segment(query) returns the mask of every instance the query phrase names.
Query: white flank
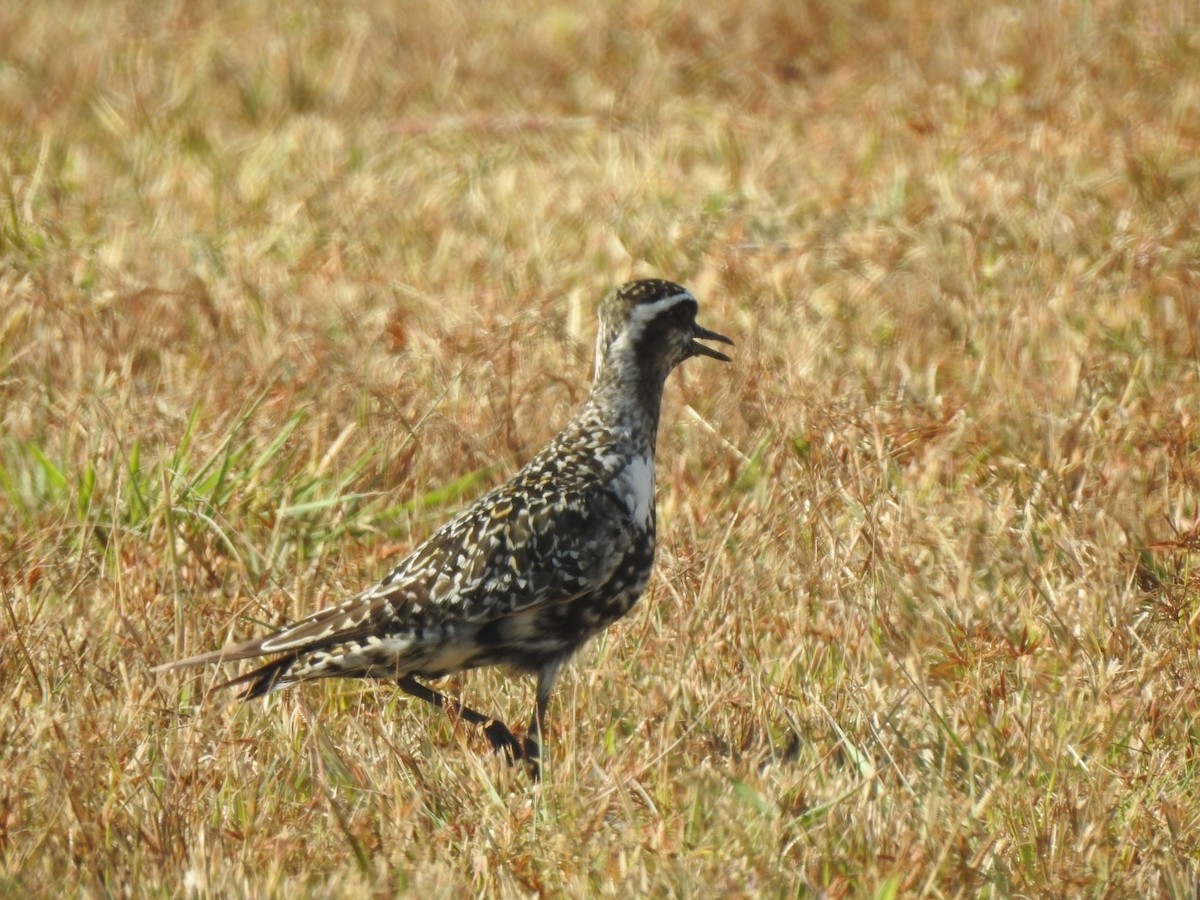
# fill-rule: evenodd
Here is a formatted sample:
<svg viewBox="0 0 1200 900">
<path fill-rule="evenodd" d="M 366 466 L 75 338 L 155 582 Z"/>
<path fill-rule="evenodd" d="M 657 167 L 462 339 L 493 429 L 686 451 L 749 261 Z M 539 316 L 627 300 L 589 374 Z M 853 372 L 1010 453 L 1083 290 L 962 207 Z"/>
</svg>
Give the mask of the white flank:
<svg viewBox="0 0 1200 900">
<path fill-rule="evenodd" d="M 618 495 L 625 504 L 636 524 L 643 528 L 648 527 L 654 496 L 654 469 L 652 459 L 644 454 L 634 457 L 616 477 L 613 483 Z"/>
<path fill-rule="evenodd" d="M 603 349 L 602 342 L 604 335 L 603 328 L 598 327 L 595 340 L 594 351 L 594 358 L 593 381 L 597 380 L 599 376 L 603 359 Z"/>
<path fill-rule="evenodd" d="M 433 649 L 432 653 L 421 664 L 422 670 L 430 671 L 455 672 L 461 670 L 474 653 L 477 648 L 473 641 L 460 639 L 450 641 Z"/>
</svg>

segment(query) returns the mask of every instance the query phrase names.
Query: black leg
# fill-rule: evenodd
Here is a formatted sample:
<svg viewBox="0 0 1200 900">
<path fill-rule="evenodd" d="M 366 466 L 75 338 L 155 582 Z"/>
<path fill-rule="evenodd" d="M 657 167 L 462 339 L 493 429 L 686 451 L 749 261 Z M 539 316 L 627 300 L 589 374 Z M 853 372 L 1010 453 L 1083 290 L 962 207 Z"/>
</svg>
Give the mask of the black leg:
<svg viewBox="0 0 1200 900">
<path fill-rule="evenodd" d="M 545 665 L 538 671 L 536 693 L 535 710 L 527 731 L 522 748 L 524 757 L 530 768 L 532 776 L 536 779 L 540 778 L 540 738 L 546 723 L 546 717 L 550 696 L 564 660 L 556 660 Z"/>
<path fill-rule="evenodd" d="M 523 750 L 526 758 L 532 760 L 537 760 L 540 756 L 540 740 L 542 731 L 545 725 L 548 700 L 548 691 L 545 697 L 539 689 L 536 701 L 534 713 L 529 723 L 523 746 Z"/>
<path fill-rule="evenodd" d="M 398 680 L 399 687 L 407 694 L 427 702 L 440 709 L 451 709 L 469 723 L 481 726 L 494 751 L 504 751 L 510 763 L 525 758 L 525 749 L 522 744 L 502 722 L 494 718 L 448 700 L 444 695 L 418 682 L 411 676 L 406 676 Z"/>
<path fill-rule="evenodd" d="M 539 722 L 542 718 L 542 713 L 535 711 L 522 744 L 521 753 L 533 780 L 540 780 L 540 727 Z"/>
</svg>

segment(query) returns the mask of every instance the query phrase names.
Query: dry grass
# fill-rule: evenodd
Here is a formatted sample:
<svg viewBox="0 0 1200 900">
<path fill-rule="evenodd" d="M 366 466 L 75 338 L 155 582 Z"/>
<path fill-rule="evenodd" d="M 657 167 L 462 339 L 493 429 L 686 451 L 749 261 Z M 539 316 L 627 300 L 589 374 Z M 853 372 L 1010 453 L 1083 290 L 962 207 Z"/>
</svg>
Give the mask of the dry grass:
<svg viewBox="0 0 1200 900">
<path fill-rule="evenodd" d="M 1188 0 L 1007 5 L 933 2 L 608 4 L 250 3 L 12 3 L 0 8 L 0 646 L 0 893 L 11 894 L 490 894 L 1193 896 L 1200 879 L 1200 579 L 1192 569 L 1200 543 L 1200 10 Z M 700 294 L 705 322 L 738 340 L 734 366 L 692 363 L 669 384 L 659 456 L 661 553 L 649 596 L 628 620 L 582 653 L 556 695 L 547 779 L 536 787 L 486 754 L 480 737 L 382 687 L 341 682 L 286 692 L 264 704 L 198 703 L 204 680 L 148 675 L 150 666 L 318 607 L 372 579 L 466 499 L 505 476 L 552 434 L 585 392 L 594 298 L 617 281 L 646 272 L 679 279 Z M 514 720 L 525 717 L 531 687 L 482 672 L 448 686 Z"/>
</svg>

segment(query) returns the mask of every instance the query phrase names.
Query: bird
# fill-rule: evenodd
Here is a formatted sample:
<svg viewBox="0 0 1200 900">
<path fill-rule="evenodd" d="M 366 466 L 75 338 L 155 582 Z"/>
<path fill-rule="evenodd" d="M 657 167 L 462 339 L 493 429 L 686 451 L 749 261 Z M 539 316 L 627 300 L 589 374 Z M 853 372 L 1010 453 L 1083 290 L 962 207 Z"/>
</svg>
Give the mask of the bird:
<svg viewBox="0 0 1200 900">
<path fill-rule="evenodd" d="M 419 545 L 373 586 L 269 634 L 154 667 L 156 672 L 267 657 L 271 660 L 217 687 L 245 686 L 241 698 L 252 699 L 301 682 L 332 677 L 394 680 L 401 691 L 481 727 L 492 748 L 512 761 L 525 760 L 536 779 L 540 776 L 541 740 L 553 687 L 564 666 L 581 645 L 627 614 L 645 591 L 656 551 L 655 453 L 665 379 L 685 359 L 702 356 L 729 363 L 730 357 L 700 341 L 734 345 L 730 338 L 697 324 L 698 301 L 689 290 L 672 281 L 642 278 L 609 291 L 599 305 L 592 383 L 586 400 L 559 434 L 506 482 L 480 496 Z M 502 721 L 450 700 L 425 682 L 484 666 L 501 666 L 511 674 L 536 675 L 534 711 L 521 741 Z"/>
</svg>

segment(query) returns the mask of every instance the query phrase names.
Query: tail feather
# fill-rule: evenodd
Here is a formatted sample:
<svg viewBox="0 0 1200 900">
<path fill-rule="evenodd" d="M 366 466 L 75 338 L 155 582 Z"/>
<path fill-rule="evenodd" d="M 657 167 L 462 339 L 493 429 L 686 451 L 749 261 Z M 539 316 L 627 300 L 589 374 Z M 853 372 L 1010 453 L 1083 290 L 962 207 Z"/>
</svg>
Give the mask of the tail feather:
<svg viewBox="0 0 1200 900">
<path fill-rule="evenodd" d="M 295 655 L 297 651 L 309 650 L 357 638 L 372 631 L 372 617 L 378 614 L 380 603 L 386 603 L 386 598 L 362 603 L 362 593 L 336 606 L 323 609 L 269 634 L 197 655 L 155 666 L 149 671 L 160 672 L 230 662 L 282 653 Z"/>
<path fill-rule="evenodd" d="M 213 687 L 212 692 L 242 685 L 249 685 L 238 697 L 242 699 L 251 699 L 294 683 L 293 679 L 286 679 L 286 673 L 296 661 L 299 653 L 290 653 Z M 262 638 L 153 667 L 150 671 L 159 672 L 241 660 L 266 655 L 260 648 Z"/>
<path fill-rule="evenodd" d="M 289 672 L 302 658 L 323 647 L 341 643 L 338 638 L 315 641 L 312 645 L 289 651 L 264 664 L 215 686 L 213 691 L 247 684 L 246 690 L 238 696 L 242 699 L 252 699 L 310 678 L 336 673 L 336 668 L 326 671 L 303 668 L 298 676 L 289 676 Z M 232 645 L 213 651 L 155 666 L 149 671 L 160 672 L 231 662 L 277 654 L 277 650 L 263 648 L 274 635 L 267 635 L 262 637 Z"/>
<path fill-rule="evenodd" d="M 218 685 L 214 690 L 218 690 L 247 684 L 246 689 L 239 695 L 239 699 L 248 700 L 262 696 L 274 690 L 288 686 L 295 682 L 285 676 L 296 660 L 298 654 L 289 654 Z"/>
<path fill-rule="evenodd" d="M 269 652 L 262 649 L 263 642 L 272 635 L 266 636 L 227 646 L 217 650 L 158 665 L 152 668 L 150 672 L 161 672 L 184 668 L 197 667 L 206 665 L 237 661 L 264 655 Z"/>
<path fill-rule="evenodd" d="M 244 685 L 246 689 L 238 696 L 246 701 L 308 679 L 341 675 L 362 676 L 373 670 L 389 673 L 394 668 L 399 678 L 400 664 L 390 659 L 367 662 L 365 666 L 345 665 L 347 654 L 356 659 L 365 652 L 361 642 L 378 642 L 375 623 L 370 620 L 371 607 L 351 608 L 350 604 L 323 610 L 278 631 L 212 651 L 155 666 L 149 671 L 160 672 L 233 662 L 260 657 L 277 657 L 218 685 L 212 691 Z M 338 647 L 345 652 L 320 653 Z"/>
<path fill-rule="evenodd" d="M 296 660 L 298 653 L 292 652 L 212 688 L 216 691 L 245 684 L 247 688 L 238 696 L 244 700 L 255 698 L 292 683 L 283 676 Z M 149 671 L 160 672 L 232 662 L 264 656 L 272 651 L 262 649 L 263 645 L 273 634 L 234 644 L 212 651 L 155 666 Z"/>
</svg>

